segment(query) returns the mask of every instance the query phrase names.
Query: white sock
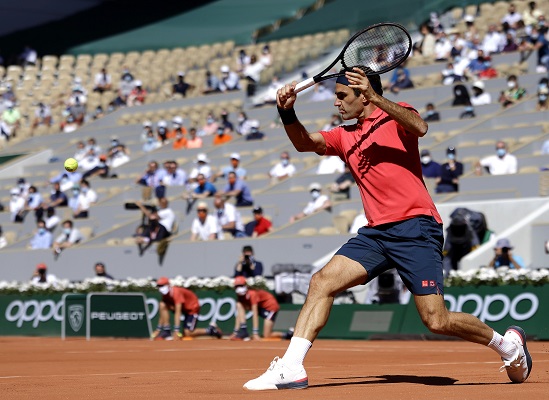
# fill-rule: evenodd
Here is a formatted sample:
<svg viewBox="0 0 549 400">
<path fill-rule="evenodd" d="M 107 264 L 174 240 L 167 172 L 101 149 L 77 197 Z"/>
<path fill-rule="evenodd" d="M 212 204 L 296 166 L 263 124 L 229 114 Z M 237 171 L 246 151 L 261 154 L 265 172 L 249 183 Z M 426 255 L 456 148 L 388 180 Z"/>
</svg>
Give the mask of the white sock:
<svg viewBox="0 0 549 400">
<path fill-rule="evenodd" d="M 297 337 L 293 336 L 291 340 L 287 350 L 282 359 L 285 364 L 291 367 L 294 366 L 301 366 L 307 353 L 313 344 L 309 340 L 302 338 Z"/>
<path fill-rule="evenodd" d="M 504 338 L 504 337 L 495 331 L 494 331 L 492 340 L 488 345 L 488 347 L 494 350 L 503 358 L 507 360 L 511 360 L 516 356 L 517 348 L 516 344 L 513 342 Z"/>
</svg>

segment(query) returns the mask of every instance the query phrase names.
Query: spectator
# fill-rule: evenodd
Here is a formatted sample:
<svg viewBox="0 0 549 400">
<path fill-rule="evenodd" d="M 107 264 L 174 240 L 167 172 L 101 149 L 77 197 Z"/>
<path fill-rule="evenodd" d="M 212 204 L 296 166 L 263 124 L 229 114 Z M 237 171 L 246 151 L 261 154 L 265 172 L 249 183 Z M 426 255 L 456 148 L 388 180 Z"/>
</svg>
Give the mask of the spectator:
<svg viewBox="0 0 549 400">
<path fill-rule="evenodd" d="M 221 126 L 218 126 L 216 134 L 213 139 L 212 144 L 215 146 L 225 144 L 231 141 L 234 138 L 227 132 L 229 128 L 226 128 L 220 125 Z"/>
<path fill-rule="evenodd" d="M 25 208 L 28 212 L 33 211 L 36 217 L 40 212 L 41 216 L 43 212 L 42 210 L 43 200 L 42 196 L 35 186 L 31 185 L 29 189 L 27 198 Z M 37 221 L 42 218 L 36 218 Z"/>
<path fill-rule="evenodd" d="M 55 213 L 55 208 L 51 207 L 47 207 L 46 210 L 46 216 L 45 223 L 46 228 L 49 232 L 53 233 L 61 221 L 60 217 Z"/>
<path fill-rule="evenodd" d="M 168 135 L 167 122 L 163 120 L 160 120 L 157 124 L 157 133 L 156 131 L 157 140 L 163 144 L 167 141 Z M 148 133 L 146 137 L 146 142 L 148 142 L 150 137 Z"/>
<path fill-rule="evenodd" d="M 142 82 L 139 80 L 135 80 L 134 83 L 134 87 L 131 91 L 127 98 L 127 105 L 130 106 L 134 106 L 144 104 L 148 93 L 147 92 L 142 86 Z"/>
<path fill-rule="evenodd" d="M 447 234 L 444 242 L 443 251 L 443 268 L 446 275 L 452 270 L 458 270 L 460 260 L 466 255 L 479 246 L 479 239 L 474 231 L 463 216 L 458 214 L 453 217 L 450 224 L 446 230 Z"/>
<path fill-rule="evenodd" d="M 45 221 L 40 219 L 37 223 L 37 229 L 34 235 L 30 240 L 29 247 L 34 250 L 37 249 L 51 249 L 53 242 L 53 236 L 51 232 L 47 230 Z"/>
<path fill-rule="evenodd" d="M 472 86 L 473 95 L 470 99 L 471 105 L 476 106 L 486 105 L 491 103 L 491 97 L 490 93 L 484 91 L 485 87 L 484 82 L 480 81 L 475 81 Z"/>
<path fill-rule="evenodd" d="M 463 173 L 463 164 L 456 160 L 456 151 L 455 147 L 451 146 L 446 149 L 447 162 L 441 165 L 440 175 L 437 179 L 436 193 L 442 193 L 459 192 L 459 178 Z"/>
<path fill-rule="evenodd" d="M 95 154 L 100 154 L 102 150 L 100 146 L 98 145 L 97 144 L 96 139 L 92 137 L 91 137 L 87 139 L 87 144 L 86 146 L 88 151 L 92 149 Z"/>
<path fill-rule="evenodd" d="M 183 97 L 186 97 L 187 91 L 191 90 L 195 87 L 184 81 L 186 80 L 185 79 L 185 74 L 183 71 L 179 71 L 181 72 L 178 72 L 177 82 L 172 86 L 172 95 L 179 94 Z"/>
<path fill-rule="evenodd" d="M 441 71 L 441 83 L 444 85 L 451 85 L 455 83 L 464 81 L 465 79 L 463 75 L 464 71 L 458 71 L 454 64 L 455 63 L 450 62 L 446 64 L 446 68 Z"/>
<path fill-rule="evenodd" d="M 192 169 L 189 175 L 189 182 L 196 182 L 198 174 L 203 174 L 208 181 L 212 176 L 212 172 L 207 155 L 203 153 L 198 153 L 195 162 L 196 166 Z"/>
<path fill-rule="evenodd" d="M 529 27 L 536 25 L 538 22 L 538 18 L 543 15 L 543 12 L 537 8 L 537 5 L 535 1 L 530 1 L 528 4 L 528 8 L 524 10 L 524 11 L 522 15 L 522 19 L 525 25 Z"/>
<path fill-rule="evenodd" d="M 102 262 L 97 262 L 94 267 L 96 277 L 105 278 L 105 279 L 114 280 L 114 279 L 111 275 L 106 272 L 106 267 L 104 263 Z"/>
<path fill-rule="evenodd" d="M 227 183 L 223 191 L 223 195 L 227 198 L 234 197 L 235 199 L 235 205 L 238 207 L 242 207 L 249 206 L 253 205 L 253 200 L 250 189 L 244 181 L 244 180 L 239 179 L 234 171 L 232 171 L 227 174 Z"/>
<path fill-rule="evenodd" d="M 476 164 L 476 174 L 481 176 L 482 172 L 481 166 L 492 175 L 498 175 L 513 174 L 517 173 L 517 158 L 513 155 L 508 153 L 507 146 L 504 141 L 498 141 L 496 145 L 496 155 L 489 156 L 482 159 Z"/>
<path fill-rule="evenodd" d="M 4 103 L 5 109 L 2 114 L 1 118 L 8 127 L 10 131 L 10 137 L 16 137 L 17 131 L 21 125 L 21 120 L 22 116 L 18 108 L 16 107 L 14 102 L 10 101 L 5 101 Z"/>
<path fill-rule="evenodd" d="M 525 268 L 524 259 L 519 255 L 517 255 L 512 252 L 513 248 L 509 239 L 505 238 L 500 238 L 496 243 L 494 250 L 494 258 L 490 261 L 489 266 L 496 269 L 502 267 L 508 267 L 512 269 L 520 269 Z"/>
<path fill-rule="evenodd" d="M 451 29 L 449 32 L 449 36 L 448 38 L 452 47 L 450 53 L 451 59 L 461 58 L 466 54 L 464 54 L 467 47 L 467 42 L 462 36 L 461 32 L 456 29 Z"/>
<path fill-rule="evenodd" d="M 290 161 L 290 157 L 289 152 L 285 151 L 280 154 L 280 162 L 274 165 L 269 172 L 269 175 L 273 180 L 278 181 L 283 180 L 287 178 L 292 176 L 296 172 L 296 168 Z"/>
<path fill-rule="evenodd" d="M 255 94 L 261 77 L 261 73 L 265 68 L 264 64 L 258 61 L 257 57 L 254 53 L 250 58 L 250 63 L 244 67 L 242 73 L 243 77 L 247 80 L 247 84 L 246 91 L 248 97 L 253 97 Z"/>
<path fill-rule="evenodd" d="M 276 104 L 276 97 L 278 89 L 282 86 L 278 76 L 274 75 L 271 79 L 271 81 L 263 98 L 264 105 L 265 104 Z"/>
<path fill-rule="evenodd" d="M 244 136 L 248 135 L 251 131 L 252 125 L 252 120 L 249 120 L 246 113 L 242 111 L 239 115 L 237 120 L 238 122 L 236 128 L 236 132 L 240 135 Z"/>
<path fill-rule="evenodd" d="M 245 278 L 261 276 L 263 275 L 263 263 L 255 259 L 254 254 L 253 248 L 249 245 L 245 245 L 242 249 L 242 253 L 239 258 L 234 268 L 234 277 L 241 276 Z"/>
<path fill-rule="evenodd" d="M 53 246 L 54 259 L 57 259 L 61 252 L 79 243 L 83 240 L 83 237 L 78 229 L 73 226 L 73 222 L 70 220 L 65 220 L 62 225 L 63 229 L 62 233 L 55 239 Z"/>
<path fill-rule="evenodd" d="M 424 57 L 434 59 L 436 39 L 433 34 L 433 30 L 428 24 L 424 24 L 420 27 L 420 31 L 422 35 L 421 41 L 415 44 L 414 47 L 415 50 Z"/>
<path fill-rule="evenodd" d="M 199 202 L 197 206 L 197 217 L 193 220 L 191 230 L 191 241 L 206 241 L 213 240 L 217 239 L 220 232 L 216 218 L 212 215 L 208 214 L 208 206 L 206 202 Z"/>
<path fill-rule="evenodd" d="M 329 90 L 326 85 L 325 82 L 318 82 L 314 87 L 314 91 L 309 100 L 309 101 L 314 102 L 318 102 L 322 101 L 333 100 L 334 94 L 334 92 Z"/>
<path fill-rule="evenodd" d="M 220 87 L 221 83 L 218 77 L 214 75 L 208 70 L 207 72 L 206 70 L 206 75 L 205 86 L 202 92 L 204 94 L 209 94 L 218 92 L 222 91 Z"/>
<path fill-rule="evenodd" d="M 527 48 L 528 52 L 531 50 L 537 50 L 537 65 L 536 72 L 546 73 L 549 69 L 549 48 L 548 27 L 547 23 L 544 18 L 545 17 L 540 17 L 537 27 L 532 28 L 532 31 L 530 35 L 530 40 L 534 45 L 528 45 Z"/>
<path fill-rule="evenodd" d="M 172 125 L 173 129 L 172 130 L 167 132 L 166 136 L 169 140 L 170 139 L 176 138 L 177 134 L 187 135 L 187 131 L 185 127 L 183 126 L 184 122 L 184 121 L 183 117 L 179 116 L 175 116 L 172 120 Z"/>
<path fill-rule="evenodd" d="M 331 115 L 331 119 L 328 123 L 323 126 L 322 130 L 324 131 L 328 131 L 334 128 L 343 124 L 343 120 L 341 118 L 340 114 L 336 113 L 335 113 Z"/>
<path fill-rule="evenodd" d="M 539 81 L 538 85 L 537 94 L 538 102 L 536 106 L 536 111 L 543 111 L 548 109 L 549 87 L 549 80 L 546 76 Z"/>
<path fill-rule="evenodd" d="M 106 68 L 103 67 L 100 71 L 100 72 L 95 75 L 94 83 L 94 87 L 93 91 L 96 92 L 102 93 L 106 91 L 110 91 L 112 88 L 112 79 L 111 75 L 107 73 Z"/>
<path fill-rule="evenodd" d="M 199 173 L 196 178 L 197 185 L 189 195 L 182 196 L 188 200 L 203 199 L 209 197 L 211 197 L 215 195 L 217 191 L 216 187 L 210 182 L 206 178 L 203 173 Z"/>
<path fill-rule="evenodd" d="M 397 94 L 403 89 L 413 88 L 414 84 L 410 78 L 410 74 L 408 69 L 403 66 L 398 66 L 395 70 L 392 77 L 390 82 L 389 89 L 392 93 Z"/>
<path fill-rule="evenodd" d="M 79 86 L 75 86 L 71 95 L 68 101 L 67 107 L 68 106 L 67 110 L 73 118 L 78 127 L 84 123 L 84 119 L 86 115 L 87 105 L 87 98 L 82 92 L 83 89 Z"/>
<path fill-rule="evenodd" d="M 224 127 L 226 129 L 231 133 L 234 131 L 234 127 L 233 123 L 229 120 L 229 112 L 225 109 L 223 109 L 220 116 L 221 116 L 221 120 L 220 125 Z"/>
<path fill-rule="evenodd" d="M 509 52 L 513 52 L 517 51 L 519 47 L 516 41 L 514 36 L 511 32 L 507 32 L 506 35 L 505 44 L 502 50 L 503 53 Z"/>
<path fill-rule="evenodd" d="M 192 127 L 189 131 L 189 138 L 187 141 L 187 147 L 188 149 L 192 149 L 201 148 L 203 144 L 203 142 L 201 138 L 197 136 L 197 132 L 196 128 Z"/>
<path fill-rule="evenodd" d="M 216 134 L 218 130 L 219 126 L 219 125 L 216 121 L 212 113 L 208 114 L 206 119 L 206 123 L 198 133 L 199 136 L 208 136 Z"/>
<path fill-rule="evenodd" d="M 50 183 L 60 183 L 60 191 L 66 191 L 71 189 L 74 184 L 79 182 L 82 178 L 82 174 L 78 170 L 73 172 L 69 172 L 64 170 L 50 180 Z"/>
<path fill-rule="evenodd" d="M 152 218 L 155 219 L 154 214 L 156 214 L 158 218 L 158 222 L 164 227 L 168 234 L 172 234 L 176 223 L 176 216 L 173 210 L 169 207 L 169 203 L 167 198 L 163 197 L 158 199 L 158 209 L 154 208 L 146 207 L 139 201 L 134 202 L 139 208 L 142 212 L 144 216 L 149 220 Z"/>
<path fill-rule="evenodd" d="M 0 226 L 0 249 L 5 248 L 8 244 L 6 237 L 4 236 L 2 226 Z"/>
<path fill-rule="evenodd" d="M 467 42 L 469 47 L 471 45 L 474 40 L 478 40 L 479 36 L 478 31 L 474 24 L 475 23 L 475 19 L 473 15 L 465 15 L 464 18 L 465 23 L 466 27 L 466 31 L 464 35 L 464 38 Z"/>
<path fill-rule="evenodd" d="M 253 210 L 253 220 L 249 222 L 245 225 L 245 232 L 248 236 L 257 237 L 269 233 L 273 230 L 271 221 L 263 216 L 263 208 L 256 206 Z"/>
<path fill-rule="evenodd" d="M 10 128 L 6 122 L 1 119 L 1 116 L 0 119 L 0 139 L 3 141 L 9 141 L 11 137 L 12 133 L 11 129 Z"/>
<path fill-rule="evenodd" d="M 514 30 L 517 28 L 517 23 L 522 19 L 521 14 L 517 13 L 515 5 L 512 3 L 510 3 L 508 9 L 508 13 L 503 17 L 501 21 L 502 25 L 504 31 L 507 32 L 509 29 Z"/>
<path fill-rule="evenodd" d="M 250 123 L 251 129 L 250 127 L 250 132 L 246 137 L 246 141 L 255 140 L 260 140 L 264 138 L 265 134 L 259 130 L 260 126 L 258 120 L 254 120 Z"/>
<path fill-rule="evenodd" d="M 73 156 L 73 158 L 74 158 L 79 162 L 85 158 L 88 152 L 88 150 L 86 147 L 84 142 L 80 140 L 76 144 L 77 149 Z"/>
<path fill-rule="evenodd" d="M 85 157 L 79 161 L 78 167 L 85 173 L 93 169 L 98 166 L 100 162 L 99 158 L 99 154 L 95 153 L 94 149 L 89 149 Z"/>
<path fill-rule="evenodd" d="M 5 91 L 2 95 L 1 98 L 4 102 L 9 101 L 13 102 L 11 103 L 16 103 L 17 99 L 15 93 L 14 93 L 12 84 L 8 81 L 5 85 Z"/>
<path fill-rule="evenodd" d="M 142 149 L 145 152 L 151 152 L 161 147 L 162 145 L 160 141 L 158 141 L 154 134 L 154 133 L 151 132 L 147 134 L 147 139 L 146 143 L 143 144 Z"/>
<path fill-rule="evenodd" d="M 26 215 L 25 204 L 26 202 L 24 197 L 20 194 L 20 190 L 17 188 L 12 188 L 10 191 L 10 200 L 9 204 L 10 216 L 10 221 L 17 223 L 23 223 Z"/>
<path fill-rule="evenodd" d="M 231 71 L 228 65 L 222 65 L 220 69 L 221 75 L 220 83 L 219 87 L 222 92 L 240 90 L 240 79 L 237 73 L 233 71 Z"/>
<path fill-rule="evenodd" d="M 139 252 L 139 256 L 142 256 L 147 249 L 154 243 L 160 244 L 163 240 L 169 238 L 171 234 L 168 231 L 165 226 L 160 223 L 160 217 L 157 211 L 153 210 L 148 217 L 148 223 L 143 225 L 139 228 L 135 239 Z"/>
<path fill-rule="evenodd" d="M 28 66 L 32 66 L 36 65 L 38 55 L 35 49 L 34 49 L 28 45 L 27 44 L 24 48 L 23 52 L 19 55 L 19 60 L 20 64 L 24 67 Z"/>
<path fill-rule="evenodd" d="M 453 89 L 454 98 L 452 104 L 452 106 L 471 106 L 471 102 L 469 93 L 465 85 L 461 84 L 456 84 Z"/>
<path fill-rule="evenodd" d="M 16 188 L 18 189 L 21 196 L 26 200 L 28 196 L 30 187 L 31 186 L 30 184 L 26 182 L 25 178 L 21 178 L 23 177 L 17 179 L 17 184 Z"/>
<path fill-rule="evenodd" d="M 325 174 L 343 173 L 345 168 L 345 163 L 337 156 L 323 156 L 316 170 L 316 174 L 320 175 Z"/>
<path fill-rule="evenodd" d="M 440 171 L 441 167 L 439 163 L 433 161 L 429 150 L 425 149 L 420 152 L 422 172 L 424 178 L 440 178 Z"/>
<path fill-rule="evenodd" d="M 89 214 L 89 209 L 92 205 L 96 203 L 98 198 L 96 193 L 90 186 L 89 182 L 83 179 L 80 184 L 80 187 L 75 187 L 77 196 L 76 207 L 73 208 L 73 218 L 88 218 Z M 74 195 L 74 188 L 73 193 Z"/>
<path fill-rule="evenodd" d="M 235 172 L 239 180 L 240 179 L 246 179 L 247 170 L 240 166 L 240 153 L 231 153 L 230 158 L 230 165 L 223 167 L 221 171 L 215 175 L 215 179 L 220 178 L 228 178 L 229 172 Z"/>
<path fill-rule="evenodd" d="M 117 168 L 122 165 L 130 161 L 130 150 L 124 144 L 119 142 L 119 140 L 114 136 L 111 141 L 111 146 L 107 152 L 107 165 L 111 168 Z"/>
<path fill-rule="evenodd" d="M 184 186 L 187 182 L 187 175 L 184 170 L 178 167 L 178 163 L 173 160 L 169 160 L 164 163 L 165 174 L 163 178 L 163 183 L 167 186 Z"/>
<path fill-rule="evenodd" d="M 123 72 L 123 74 L 119 83 L 118 95 L 113 102 L 114 106 L 118 107 L 127 105 L 128 99 L 134 88 L 134 81 L 133 77 L 129 71 Z"/>
<path fill-rule="evenodd" d="M 247 54 L 245 49 L 240 49 L 238 55 L 236 59 L 236 65 L 237 69 L 235 70 L 239 73 L 242 73 L 246 67 L 250 64 L 251 59 Z"/>
<path fill-rule="evenodd" d="M 471 74 L 477 76 L 487 68 L 486 64 L 488 60 L 489 61 L 490 61 L 490 57 L 485 56 L 483 51 L 482 49 L 478 49 L 476 58 L 473 58 L 469 63 L 467 67 L 467 71 Z M 475 53 L 470 53 L 473 54 Z"/>
<path fill-rule="evenodd" d="M 52 124 L 52 119 L 51 108 L 42 102 L 39 102 L 36 109 L 34 113 L 35 117 L 32 124 L 32 130 L 36 129 L 40 125 L 45 125 L 49 128 Z"/>
<path fill-rule="evenodd" d="M 427 103 L 426 106 L 426 112 L 424 117 L 422 118 L 427 122 L 436 122 L 440 121 L 440 116 L 439 112 L 435 109 L 435 107 L 433 103 Z"/>
<path fill-rule="evenodd" d="M 351 187 L 355 184 L 355 180 L 348 167 L 347 164 L 344 164 L 344 170 L 342 174 L 338 176 L 334 183 L 331 183 L 330 190 L 333 195 L 333 200 L 341 200 L 350 199 Z"/>
<path fill-rule="evenodd" d="M 82 175 L 82 179 L 88 179 L 92 177 L 98 176 L 102 178 L 108 178 L 109 174 L 110 168 L 107 163 L 107 156 L 103 154 L 99 156 L 99 162 L 97 166 L 88 171 Z M 117 177 L 113 173 L 112 177 Z"/>
<path fill-rule="evenodd" d="M 481 44 L 481 48 L 486 55 L 490 55 L 494 53 L 499 53 L 502 49 L 505 44 L 505 36 L 498 32 L 498 27 L 494 24 L 490 24 Z"/>
<path fill-rule="evenodd" d="M 322 194 L 322 188 L 320 184 L 315 182 L 309 185 L 309 191 L 311 196 L 311 200 L 303 210 L 303 211 L 295 215 L 290 218 L 290 223 L 292 223 L 307 216 L 322 210 L 330 210 L 332 205 L 331 201 L 329 200 L 328 196 Z"/>
<path fill-rule="evenodd" d="M 451 41 L 447 38 L 446 33 L 443 31 L 439 33 L 437 38 L 435 42 L 435 52 L 434 56 L 436 61 L 447 61 L 451 55 L 452 45 Z"/>
<path fill-rule="evenodd" d="M 263 64 L 266 68 L 272 65 L 273 59 L 272 55 L 270 51 L 270 48 L 268 44 L 265 44 L 262 49 L 262 53 L 260 57 L 259 62 Z"/>
<path fill-rule="evenodd" d="M 214 200 L 214 205 L 216 209 L 218 224 L 223 232 L 219 232 L 218 239 L 224 239 L 224 233 L 230 233 L 233 237 L 238 238 L 246 237 L 243 226 L 240 213 L 232 204 L 225 202 L 224 198 L 217 193 Z"/>
<path fill-rule="evenodd" d="M 147 169 L 141 177 L 136 180 L 136 184 L 144 186 L 143 191 L 143 199 L 146 200 L 150 199 L 153 189 L 157 198 L 165 197 L 165 188 L 162 184 L 162 180 L 165 174 L 165 170 L 159 169 L 158 163 L 155 161 L 150 161 Z"/>
<path fill-rule="evenodd" d="M 526 89 L 520 87 L 516 75 L 510 75 L 507 80 L 507 86 L 508 88 L 500 93 L 499 103 L 505 108 L 509 106 L 522 99 L 526 94 Z"/>
<path fill-rule="evenodd" d="M 188 143 L 187 138 L 186 140 L 185 135 L 181 129 L 177 129 L 175 133 L 174 142 L 173 140 L 172 146 L 174 150 L 178 150 L 183 149 L 187 147 Z"/>
<path fill-rule="evenodd" d="M 41 263 L 38 264 L 34 273 L 31 279 L 31 283 L 35 285 L 47 287 L 50 286 L 56 286 L 57 282 L 57 278 L 52 274 L 48 273 L 46 264 Z"/>
</svg>

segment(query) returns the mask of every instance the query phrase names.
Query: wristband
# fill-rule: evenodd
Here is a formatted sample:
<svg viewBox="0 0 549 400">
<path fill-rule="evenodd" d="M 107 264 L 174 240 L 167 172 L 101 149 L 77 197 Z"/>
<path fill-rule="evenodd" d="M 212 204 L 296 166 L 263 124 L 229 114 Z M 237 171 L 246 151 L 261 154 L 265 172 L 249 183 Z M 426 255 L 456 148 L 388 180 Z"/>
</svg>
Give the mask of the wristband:
<svg viewBox="0 0 549 400">
<path fill-rule="evenodd" d="M 290 125 L 296 122 L 298 119 L 294 109 L 293 108 L 289 109 L 285 109 L 278 107 L 277 108 L 278 112 L 280 116 L 281 120 L 284 125 Z"/>
</svg>

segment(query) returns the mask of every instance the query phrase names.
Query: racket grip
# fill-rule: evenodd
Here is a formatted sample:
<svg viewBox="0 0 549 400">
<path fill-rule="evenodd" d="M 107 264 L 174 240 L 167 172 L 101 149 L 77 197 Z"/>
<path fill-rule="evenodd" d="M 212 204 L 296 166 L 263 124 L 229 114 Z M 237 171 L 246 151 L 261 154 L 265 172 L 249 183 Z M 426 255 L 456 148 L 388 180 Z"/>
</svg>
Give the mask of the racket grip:
<svg viewBox="0 0 549 400">
<path fill-rule="evenodd" d="M 314 78 L 309 78 L 297 84 L 294 90 L 294 93 L 298 93 L 312 86 L 316 83 L 314 80 Z"/>
</svg>

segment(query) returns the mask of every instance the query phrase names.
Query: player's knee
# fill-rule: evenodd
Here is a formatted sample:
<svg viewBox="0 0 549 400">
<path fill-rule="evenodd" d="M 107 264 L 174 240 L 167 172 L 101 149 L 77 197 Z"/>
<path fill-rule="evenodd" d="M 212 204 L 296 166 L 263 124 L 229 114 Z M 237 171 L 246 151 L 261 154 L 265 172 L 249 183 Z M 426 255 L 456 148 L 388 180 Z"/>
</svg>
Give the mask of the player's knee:
<svg viewBox="0 0 549 400">
<path fill-rule="evenodd" d="M 438 334 L 445 334 L 448 330 L 448 320 L 444 314 L 438 313 L 430 313 L 421 316 L 423 324 L 433 333 Z"/>
<path fill-rule="evenodd" d="M 328 281 L 327 277 L 319 271 L 312 275 L 312 277 L 310 282 L 309 287 L 308 293 L 312 295 L 325 295 L 329 294 Z"/>
</svg>

